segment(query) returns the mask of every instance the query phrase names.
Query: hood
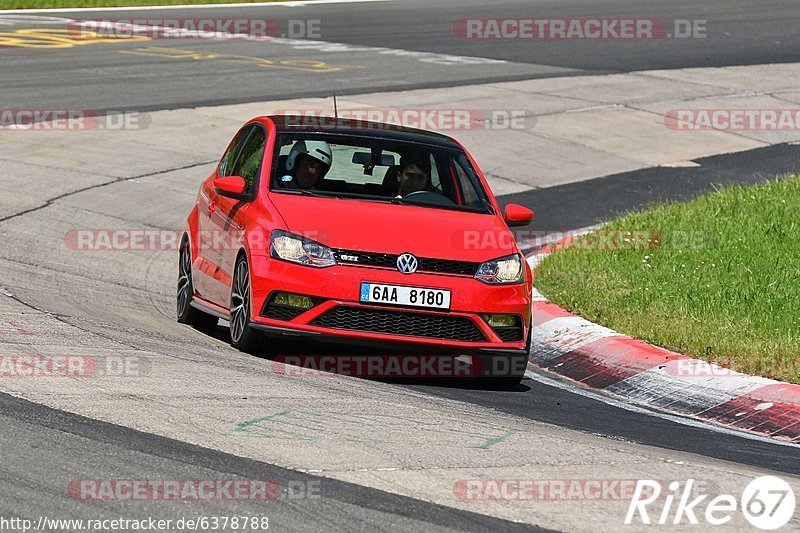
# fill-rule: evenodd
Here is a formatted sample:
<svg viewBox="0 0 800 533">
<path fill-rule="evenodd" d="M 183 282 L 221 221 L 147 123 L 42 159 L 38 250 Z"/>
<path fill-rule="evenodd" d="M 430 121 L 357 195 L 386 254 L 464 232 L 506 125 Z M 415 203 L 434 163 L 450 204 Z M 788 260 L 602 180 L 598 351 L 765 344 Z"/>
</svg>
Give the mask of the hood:
<svg viewBox="0 0 800 533">
<path fill-rule="evenodd" d="M 356 251 L 392 254 L 411 253 L 419 257 L 481 262 L 513 253 L 517 250 L 513 237 L 500 216 L 442 209 L 348 199 L 311 197 L 274 193 L 269 198 L 287 224 L 288 231 L 308 237 L 330 247 Z"/>
</svg>

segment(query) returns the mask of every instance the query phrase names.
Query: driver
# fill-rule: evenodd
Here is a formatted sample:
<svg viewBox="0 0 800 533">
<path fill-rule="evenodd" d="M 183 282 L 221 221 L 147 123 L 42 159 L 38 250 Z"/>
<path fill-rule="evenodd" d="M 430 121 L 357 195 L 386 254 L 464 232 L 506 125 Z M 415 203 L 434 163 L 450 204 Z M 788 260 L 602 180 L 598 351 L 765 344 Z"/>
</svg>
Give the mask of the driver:
<svg viewBox="0 0 800 533">
<path fill-rule="evenodd" d="M 286 163 L 286 169 L 291 173 L 281 177 L 279 186 L 287 188 L 298 187 L 302 189 L 311 189 L 326 175 L 332 165 L 332 150 L 326 141 L 301 140 L 296 142 L 290 151 Z"/>
<path fill-rule="evenodd" d="M 430 172 L 430 159 L 426 154 L 419 152 L 410 152 L 401 156 L 397 179 L 399 183 L 399 193 L 398 197 L 403 197 L 415 192 L 426 190 L 428 183 Z"/>
</svg>

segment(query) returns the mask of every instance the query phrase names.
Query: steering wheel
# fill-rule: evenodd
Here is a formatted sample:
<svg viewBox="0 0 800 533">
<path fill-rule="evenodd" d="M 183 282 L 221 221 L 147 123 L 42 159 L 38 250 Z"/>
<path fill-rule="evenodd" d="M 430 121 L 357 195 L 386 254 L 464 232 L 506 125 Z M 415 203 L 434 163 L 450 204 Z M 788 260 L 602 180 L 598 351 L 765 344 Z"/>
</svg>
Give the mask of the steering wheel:
<svg viewBox="0 0 800 533">
<path fill-rule="evenodd" d="M 414 199 L 419 202 L 433 204 L 431 205 L 453 206 L 458 205 L 446 196 L 425 190 L 413 192 L 404 196 L 403 199 Z"/>
</svg>

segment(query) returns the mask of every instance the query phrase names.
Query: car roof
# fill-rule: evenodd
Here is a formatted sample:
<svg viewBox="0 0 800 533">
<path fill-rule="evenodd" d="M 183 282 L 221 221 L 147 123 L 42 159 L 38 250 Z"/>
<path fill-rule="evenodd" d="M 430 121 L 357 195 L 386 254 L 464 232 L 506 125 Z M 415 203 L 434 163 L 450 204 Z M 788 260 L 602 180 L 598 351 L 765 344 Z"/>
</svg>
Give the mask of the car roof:
<svg viewBox="0 0 800 533">
<path fill-rule="evenodd" d="M 434 132 L 391 124 L 343 118 L 307 116 L 299 115 L 270 115 L 266 117 L 273 121 L 279 133 L 301 131 L 318 133 L 331 133 L 384 139 L 397 141 L 421 143 L 446 148 L 462 150 L 460 146 L 453 138 Z"/>
</svg>

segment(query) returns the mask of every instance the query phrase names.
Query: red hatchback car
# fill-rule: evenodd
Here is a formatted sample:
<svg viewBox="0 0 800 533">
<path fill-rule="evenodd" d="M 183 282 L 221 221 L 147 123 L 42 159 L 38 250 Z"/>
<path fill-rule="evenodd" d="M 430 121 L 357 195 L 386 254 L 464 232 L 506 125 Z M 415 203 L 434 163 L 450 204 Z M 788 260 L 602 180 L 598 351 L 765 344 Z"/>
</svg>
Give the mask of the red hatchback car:
<svg viewBox="0 0 800 533">
<path fill-rule="evenodd" d="M 234 137 L 211 176 L 202 183 L 180 249 L 177 303 L 178 321 L 200 327 L 214 327 L 219 317 L 229 321 L 232 346 L 247 351 L 270 351 L 269 337 L 302 337 L 434 354 L 476 355 L 486 369 L 482 376 L 507 386 L 519 383 L 525 371 L 530 346 L 532 274 L 508 227 L 530 224 L 534 213 L 522 206 L 510 204 L 502 213 L 474 159 L 456 140 L 436 133 L 382 124 L 340 120 L 333 124 L 310 126 L 300 116 L 263 116 L 249 121 Z"/>
</svg>

